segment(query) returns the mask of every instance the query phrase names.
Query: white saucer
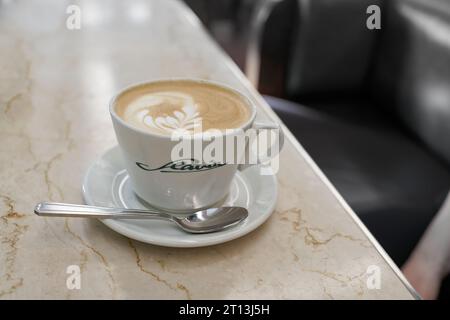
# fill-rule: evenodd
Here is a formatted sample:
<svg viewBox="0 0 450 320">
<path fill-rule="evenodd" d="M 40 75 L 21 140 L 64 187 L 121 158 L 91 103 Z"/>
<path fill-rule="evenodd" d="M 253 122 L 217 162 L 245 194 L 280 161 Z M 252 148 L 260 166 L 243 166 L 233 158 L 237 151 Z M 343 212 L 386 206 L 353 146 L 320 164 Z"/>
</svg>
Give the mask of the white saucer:
<svg viewBox="0 0 450 320">
<path fill-rule="evenodd" d="M 236 226 L 219 232 L 204 234 L 190 234 L 181 230 L 174 224 L 170 222 L 154 220 L 118 220 L 106 219 L 101 221 L 115 231 L 130 238 L 151 244 L 172 247 L 198 247 L 218 244 L 238 238 L 254 230 L 267 220 L 274 210 L 277 197 L 277 183 L 275 175 L 260 175 L 260 166 L 253 166 L 241 172 L 238 172 L 233 180 L 229 195 L 224 204 L 245 207 L 250 211 L 248 218 Z M 117 146 L 108 151 L 89 168 L 83 183 L 83 194 L 85 201 L 88 205 L 147 209 L 149 205 L 142 202 L 134 193 L 131 188 L 128 175 L 123 166 L 121 153 Z"/>
</svg>

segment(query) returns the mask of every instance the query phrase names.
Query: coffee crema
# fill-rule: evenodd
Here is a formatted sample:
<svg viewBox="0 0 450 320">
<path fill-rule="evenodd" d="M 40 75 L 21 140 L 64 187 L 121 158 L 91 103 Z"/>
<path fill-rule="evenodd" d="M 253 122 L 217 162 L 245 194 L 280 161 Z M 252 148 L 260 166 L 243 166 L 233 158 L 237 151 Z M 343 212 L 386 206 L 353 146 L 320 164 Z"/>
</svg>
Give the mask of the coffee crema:
<svg viewBox="0 0 450 320">
<path fill-rule="evenodd" d="M 163 81 L 145 84 L 130 89 L 121 94 L 116 100 L 115 110 L 118 116 L 131 125 L 145 131 L 166 135 L 170 135 L 176 130 L 185 130 L 189 132 L 207 131 L 213 129 L 224 130 L 238 128 L 247 122 L 251 116 L 250 108 L 241 96 L 233 91 L 214 84 L 187 80 L 176 80 L 172 81 Z"/>
</svg>

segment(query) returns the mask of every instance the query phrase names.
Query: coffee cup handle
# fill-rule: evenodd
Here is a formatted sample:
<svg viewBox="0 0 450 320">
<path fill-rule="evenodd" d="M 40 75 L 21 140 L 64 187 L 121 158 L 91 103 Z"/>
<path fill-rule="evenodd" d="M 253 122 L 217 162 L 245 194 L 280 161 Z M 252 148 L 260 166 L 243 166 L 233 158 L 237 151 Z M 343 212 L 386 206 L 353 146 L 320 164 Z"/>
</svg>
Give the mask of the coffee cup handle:
<svg viewBox="0 0 450 320">
<path fill-rule="evenodd" d="M 284 133 L 282 129 L 281 125 L 274 122 L 254 122 L 253 126 L 252 124 L 252 129 L 258 130 L 269 129 L 273 129 L 278 131 L 278 138 L 279 140 L 277 153 L 273 155 L 272 154 L 273 145 L 269 149 L 269 154 L 273 157 L 277 156 L 283 147 L 284 143 Z M 257 165 L 262 163 L 258 157 L 257 162 L 258 163 L 250 164 L 241 164 L 238 166 L 238 170 L 242 171 L 252 166 Z M 246 151 L 247 153 L 249 148 L 249 144 L 248 143 L 246 147 Z"/>
</svg>

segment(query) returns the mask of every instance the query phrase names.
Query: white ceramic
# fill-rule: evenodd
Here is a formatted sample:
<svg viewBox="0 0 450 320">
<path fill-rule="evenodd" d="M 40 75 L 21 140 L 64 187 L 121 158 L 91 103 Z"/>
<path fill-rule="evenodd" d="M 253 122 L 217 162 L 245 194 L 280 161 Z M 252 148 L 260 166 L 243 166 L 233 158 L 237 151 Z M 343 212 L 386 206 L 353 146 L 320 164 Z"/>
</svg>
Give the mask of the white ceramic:
<svg viewBox="0 0 450 320">
<path fill-rule="evenodd" d="M 117 232 L 130 238 L 151 244 L 172 247 L 198 247 L 218 244 L 238 238 L 252 231 L 266 221 L 273 211 L 277 200 L 277 181 L 275 175 L 260 175 L 258 166 L 252 166 L 236 174 L 232 180 L 229 193 L 223 205 L 233 205 L 246 207 L 249 211 L 249 215 L 247 219 L 235 227 L 214 233 L 204 234 L 190 234 L 183 231 L 170 222 L 154 220 L 100 220 L 106 225 Z M 136 196 L 130 184 L 129 177 L 125 169 L 121 153 L 117 146 L 108 151 L 89 168 L 83 183 L 83 194 L 86 204 L 100 206 L 119 206 L 129 208 L 151 208 L 148 204 L 143 202 Z"/>
<path fill-rule="evenodd" d="M 224 199 L 229 191 L 231 183 L 238 169 L 238 164 L 227 164 L 211 163 L 214 168 L 206 170 L 177 171 L 165 169 L 174 163 L 171 154 L 173 149 L 179 142 L 172 140 L 170 135 L 165 135 L 147 132 L 131 126 L 118 116 L 115 111 L 115 104 L 117 97 L 129 90 L 147 84 L 143 83 L 129 87 L 120 92 L 110 103 L 110 112 L 119 145 L 123 155 L 125 168 L 130 176 L 130 182 L 137 195 L 157 208 L 175 212 L 187 212 L 216 205 Z M 256 112 L 255 106 L 244 95 L 229 87 L 210 81 L 190 79 L 174 79 L 170 80 L 160 80 L 156 82 L 185 80 L 210 84 L 228 89 L 238 94 L 247 105 L 251 112 L 251 116 L 245 124 L 235 132 L 226 132 L 227 136 L 237 135 L 250 128 L 261 129 L 277 129 L 280 134 L 280 150 L 282 146 L 282 131 L 277 123 L 254 123 Z M 205 148 L 208 143 L 201 134 L 193 140 L 200 140 L 201 147 Z M 189 163 L 191 160 L 184 159 L 183 164 Z"/>
</svg>

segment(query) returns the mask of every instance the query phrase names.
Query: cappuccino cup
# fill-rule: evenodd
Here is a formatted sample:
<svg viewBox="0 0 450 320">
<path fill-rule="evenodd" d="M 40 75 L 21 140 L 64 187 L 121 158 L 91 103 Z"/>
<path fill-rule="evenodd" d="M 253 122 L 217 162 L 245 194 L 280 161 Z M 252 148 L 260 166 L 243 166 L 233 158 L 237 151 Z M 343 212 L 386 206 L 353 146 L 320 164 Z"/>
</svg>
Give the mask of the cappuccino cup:
<svg viewBox="0 0 450 320">
<path fill-rule="evenodd" d="M 278 134 L 278 153 L 283 143 L 283 136 L 280 126 L 275 123 L 255 123 L 256 108 L 246 96 L 236 90 L 225 85 L 210 81 L 195 79 L 167 79 L 137 84 L 124 89 L 112 99 L 109 109 L 117 139 L 132 187 L 137 196 L 151 206 L 164 211 L 179 213 L 187 213 L 219 205 L 227 197 L 233 178 L 238 170 L 243 170 L 250 165 L 260 163 L 260 159 L 251 164 L 228 160 L 214 161 L 202 159 L 190 154 L 174 158 L 174 151 L 180 148 L 181 139 L 188 137 L 188 144 L 193 145 L 196 150 L 205 151 L 211 143 L 211 137 L 226 139 L 234 138 L 250 129 L 257 130 L 276 130 Z M 245 141 L 245 151 L 249 149 L 249 142 Z"/>
</svg>

